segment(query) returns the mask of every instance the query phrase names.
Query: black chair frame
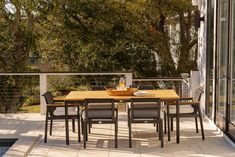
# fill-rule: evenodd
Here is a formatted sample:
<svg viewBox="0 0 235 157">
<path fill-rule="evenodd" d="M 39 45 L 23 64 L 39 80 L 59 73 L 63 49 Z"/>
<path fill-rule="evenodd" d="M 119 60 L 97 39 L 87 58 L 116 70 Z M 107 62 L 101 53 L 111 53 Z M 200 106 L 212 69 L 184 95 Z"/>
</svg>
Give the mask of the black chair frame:
<svg viewBox="0 0 235 157">
<path fill-rule="evenodd" d="M 114 124 L 115 126 L 115 148 L 119 147 L 118 146 L 117 136 L 118 132 L 118 111 L 115 107 L 115 101 L 112 99 L 86 99 L 85 102 L 85 109 L 81 112 L 83 112 L 83 115 L 85 115 L 85 120 L 83 117 L 81 118 L 82 124 L 82 129 L 83 139 L 84 149 L 86 149 L 86 141 L 88 141 L 88 133 L 87 128 L 91 129 L 90 128 L 90 126 L 93 124 Z M 94 104 L 101 103 L 99 104 L 106 103 L 110 103 L 111 105 L 112 116 L 110 117 L 98 118 L 92 117 L 94 118 L 89 118 L 88 112 L 90 111 L 94 111 L 98 112 L 102 110 L 104 111 L 109 109 L 90 109 L 89 108 L 89 104 L 93 104 L 91 103 L 96 103 Z"/>
<path fill-rule="evenodd" d="M 133 147 L 132 146 L 132 137 L 131 133 L 132 131 L 131 124 L 134 123 L 151 123 L 156 124 L 156 133 L 158 130 L 158 126 L 159 128 L 159 140 L 161 140 L 161 147 L 165 146 L 164 145 L 163 136 L 163 121 L 160 116 L 161 112 L 160 101 L 160 99 L 154 98 L 132 98 L 131 101 L 131 105 L 129 109 L 128 110 L 128 119 L 129 137 L 129 148 Z M 156 108 L 154 108 L 151 110 L 155 110 L 154 109 L 158 112 L 156 112 L 156 117 L 135 117 L 134 114 L 135 110 L 142 110 L 149 109 L 151 108 L 141 108 L 135 109 L 134 106 L 135 105 L 139 105 L 134 103 L 138 103 L 136 102 L 140 103 L 151 102 L 156 103 Z"/>
<path fill-rule="evenodd" d="M 180 98 L 178 102 L 180 104 L 178 104 L 179 106 L 184 105 L 191 105 L 193 108 L 193 112 L 189 113 L 179 113 L 179 117 L 183 117 L 181 118 L 188 117 L 194 117 L 195 119 L 196 133 L 198 133 L 198 122 L 197 118 L 199 117 L 201 130 L 202 140 L 205 140 L 205 136 L 204 131 L 202 117 L 200 106 L 200 101 L 202 93 L 204 93 L 202 90 L 201 93 L 199 95 L 197 102 L 193 102 L 193 98 L 189 97 L 184 98 Z M 170 141 L 170 132 L 173 131 L 173 121 L 175 117 L 176 119 L 176 113 L 170 113 L 170 108 L 169 110 L 170 105 L 177 105 L 174 103 L 167 103 L 167 109 L 166 113 L 167 117 L 168 135 L 168 141 Z"/>
<path fill-rule="evenodd" d="M 65 115 L 54 115 L 54 111 L 59 107 L 65 107 L 63 101 L 57 100 L 59 101 L 54 100 L 53 98 L 54 96 L 49 92 L 47 92 L 42 95 L 43 96 L 44 96 L 47 106 L 46 107 L 46 114 L 45 125 L 44 142 L 45 143 L 47 142 L 48 122 L 50 119 L 50 130 L 49 135 L 52 135 L 52 132 L 53 120 L 58 120 L 65 119 Z M 77 107 L 77 115 L 68 115 L 68 119 L 72 119 L 72 131 L 75 132 L 75 119 L 77 119 L 78 123 L 78 141 L 81 142 L 80 131 L 80 121 L 79 106 L 81 105 L 68 105 L 71 107 Z"/>
</svg>

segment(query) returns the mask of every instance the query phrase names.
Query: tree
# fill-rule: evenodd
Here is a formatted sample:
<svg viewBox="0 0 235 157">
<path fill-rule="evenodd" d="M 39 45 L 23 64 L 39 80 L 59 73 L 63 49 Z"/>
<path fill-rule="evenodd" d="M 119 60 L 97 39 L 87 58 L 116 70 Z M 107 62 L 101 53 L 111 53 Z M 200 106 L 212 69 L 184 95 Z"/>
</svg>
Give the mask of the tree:
<svg viewBox="0 0 235 157">
<path fill-rule="evenodd" d="M 81 0 L 79 1 L 62 1 L 55 9 L 58 14 L 54 19 L 59 23 L 54 29 L 55 34 L 52 35 L 57 39 L 58 49 L 53 54 L 56 60 L 66 66 L 59 66 L 67 70 L 73 70 L 82 72 L 103 71 L 133 71 L 138 77 L 157 76 L 177 76 L 182 72 L 188 72 L 192 69 L 195 69 L 197 57 L 197 32 L 194 30 L 192 13 L 194 8 L 191 6 L 191 2 L 184 0 L 177 1 L 175 0 L 144 1 L 140 0 L 136 1 L 122 1 L 104 0 L 88 1 Z M 174 30 L 169 28 L 175 28 Z"/>
<path fill-rule="evenodd" d="M 31 63 L 30 56 L 34 55 L 39 53 L 37 42 L 39 35 L 37 30 L 35 26 L 35 23 L 39 22 L 43 17 L 41 13 L 48 7 L 42 7 L 45 3 L 49 3 L 49 1 L 37 0 L 28 1 L 26 0 L 5 0 L 0 2 L 0 65 L 0 72 L 16 72 L 33 71 L 29 64 Z M 0 93 L 1 96 L 0 101 L 0 112 L 16 112 L 17 110 L 16 104 L 24 88 L 27 88 L 26 83 L 28 84 L 30 82 L 26 78 L 26 76 L 0 76 L 0 86 L 1 84 Z M 32 77 L 30 83 L 37 79 Z"/>
<path fill-rule="evenodd" d="M 129 71 L 134 73 L 134 77 L 150 77 L 167 76 L 171 77 L 178 76 L 183 72 L 188 72 L 193 69 L 196 69 L 197 53 L 197 32 L 193 26 L 193 8 L 189 0 L 119 0 L 37 0 L 1 0 L 0 5 L 0 71 L 7 72 L 36 71 L 33 66 L 34 62 L 50 63 L 53 67 L 52 71 L 104 72 L 112 72 Z M 23 85 L 23 81 L 18 81 L 13 77 L 0 78 L 3 85 L 2 89 L 6 89 L 9 87 L 16 88 Z M 13 92 L 14 97 L 18 97 L 17 93 Z"/>
</svg>

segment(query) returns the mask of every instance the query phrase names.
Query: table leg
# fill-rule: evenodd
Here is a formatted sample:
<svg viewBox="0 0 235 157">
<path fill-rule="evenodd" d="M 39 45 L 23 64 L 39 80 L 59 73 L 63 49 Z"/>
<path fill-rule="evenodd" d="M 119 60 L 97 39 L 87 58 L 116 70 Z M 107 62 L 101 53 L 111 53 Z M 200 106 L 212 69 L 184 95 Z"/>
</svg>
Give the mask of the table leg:
<svg viewBox="0 0 235 157">
<path fill-rule="evenodd" d="M 69 145 L 69 128 L 68 115 L 68 105 L 65 101 L 65 124 L 66 138 L 66 145 Z"/>
<path fill-rule="evenodd" d="M 179 102 L 177 99 L 176 106 L 176 133 L 177 139 L 176 140 L 177 144 L 180 143 L 180 128 L 179 130 L 180 126 L 180 122 L 179 109 Z"/>
</svg>

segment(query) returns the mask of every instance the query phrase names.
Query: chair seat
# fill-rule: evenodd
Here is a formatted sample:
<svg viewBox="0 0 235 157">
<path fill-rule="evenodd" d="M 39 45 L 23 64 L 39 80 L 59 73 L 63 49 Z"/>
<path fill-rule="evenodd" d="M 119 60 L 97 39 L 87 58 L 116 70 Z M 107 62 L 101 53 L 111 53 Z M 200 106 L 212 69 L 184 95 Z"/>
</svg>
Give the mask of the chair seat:
<svg viewBox="0 0 235 157">
<path fill-rule="evenodd" d="M 107 110 L 107 109 L 105 110 L 101 109 L 103 110 L 99 109 L 89 109 L 91 110 L 85 111 L 84 111 L 82 115 L 83 117 L 83 119 L 112 119 L 112 110 Z M 86 113 L 87 112 L 87 116 L 86 118 Z"/>
<path fill-rule="evenodd" d="M 54 112 L 53 112 L 55 116 L 64 116 L 65 114 L 65 108 L 63 107 L 57 107 Z M 68 115 L 77 115 L 77 112 L 76 107 L 68 107 Z"/>
<path fill-rule="evenodd" d="M 133 118 L 143 118 L 141 119 L 148 118 L 158 118 L 158 114 L 156 110 L 148 109 L 135 109 L 133 112 Z"/>
<path fill-rule="evenodd" d="M 179 107 L 180 111 L 179 113 L 193 113 L 194 112 L 194 108 L 190 105 L 183 105 Z M 169 106 L 169 113 L 172 114 L 176 114 L 176 107 L 174 106 Z"/>
</svg>

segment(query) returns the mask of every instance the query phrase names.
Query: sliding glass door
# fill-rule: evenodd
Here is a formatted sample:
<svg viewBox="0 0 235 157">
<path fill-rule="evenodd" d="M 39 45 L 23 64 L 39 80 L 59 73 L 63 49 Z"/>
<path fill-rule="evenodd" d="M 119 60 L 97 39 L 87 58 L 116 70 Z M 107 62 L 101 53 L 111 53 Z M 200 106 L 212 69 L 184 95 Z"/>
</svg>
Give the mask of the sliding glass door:
<svg viewBox="0 0 235 157">
<path fill-rule="evenodd" d="M 213 89 L 214 77 L 214 69 L 213 71 L 214 57 L 214 19 L 215 16 L 214 11 L 214 7 L 215 1 L 211 0 L 213 1 L 208 1 L 207 10 L 208 15 L 207 18 L 207 57 L 206 55 L 207 61 L 207 70 L 206 89 L 206 114 L 211 120 L 213 117 L 213 97 L 213 93 L 214 87 Z"/>
<path fill-rule="evenodd" d="M 218 46 L 219 44 L 218 50 L 219 50 L 217 54 L 218 74 L 218 78 L 217 87 L 218 87 L 217 92 L 217 104 L 216 121 L 220 128 L 225 129 L 226 125 L 226 112 L 227 94 L 228 70 L 227 72 L 228 66 L 228 39 L 229 21 L 228 23 L 229 17 L 229 0 L 220 0 L 219 3 L 219 12 L 218 31 L 218 35 L 220 38 L 218 41 Z"/>
<path fill-rule="evenodd" d="M 216 62 L 216 66 L 214 67 L 214 71 L 217 71 L 216 74 L 216 114 L 215 113 L 216 119 L 216 123 L 231 139 L 235 141 L 235 0 L 217 0 L 218 5 L 217 28 L 217 43 Z"/>
<path fill-rule="evenodd" d="M 233 0 L 232 1 L 232 8 L 231 21 L 232 27 L 231 31 L 232 36 L 231 40 L 231 47 L 232 52 L 231 57 L 231 91 L 230 89 L 231 94 L 231 98 L 229 108 L 229 124 L 228 131 L 231 136 L 235 138 L 235 1 Z"/>
</svg>

